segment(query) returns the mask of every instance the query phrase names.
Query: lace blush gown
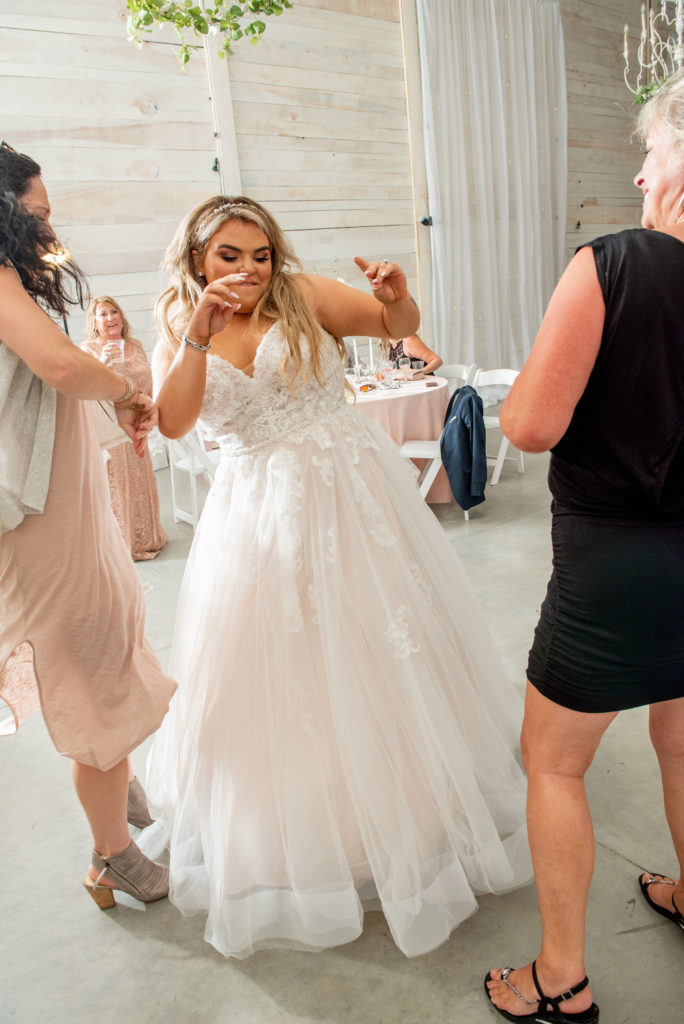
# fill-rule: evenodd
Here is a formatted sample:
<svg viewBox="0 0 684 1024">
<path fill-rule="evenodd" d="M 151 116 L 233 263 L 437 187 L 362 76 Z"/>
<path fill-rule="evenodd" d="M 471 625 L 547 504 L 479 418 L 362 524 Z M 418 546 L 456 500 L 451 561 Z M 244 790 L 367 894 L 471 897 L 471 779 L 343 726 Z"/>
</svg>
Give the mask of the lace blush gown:
<svg viewBox="0 0 684 1024">
<path fill-rule="evenodd" d="M 223 455 L 197 531 L 182 586 L 169 671 L 180 686 L 149 755 L 147 790 L 159 822 L 142 834 L 141 843 L 150 854 L 169 843 L 172 900 L 183 913 L 207 913 L 206 939 L 225 956 L 244 957 L 259 949 L 279 947 L 318 950 L 353 940 L 362 931 L 363 907 L 383 910 L 399 949 L 410 956 L 431 950 L 477 908 L 475 894 L 508 891 L 532 877 L 524 823 L 525 782 L 513 755 L 521 716 L 520 701 L 506 679 L 467 579 L 439 524 L 418 494 L 414 473 L 389 438 L 345 401 L 343 366 L 332 339 L 325 335 L 322 362 L 325 385 L 297 376 L 292 394 L 279 372 L 285 344 L 276 324 L 259 345 L 252 378 L 210 354 L 201 425 L 219 444 Z"/>
</svg>

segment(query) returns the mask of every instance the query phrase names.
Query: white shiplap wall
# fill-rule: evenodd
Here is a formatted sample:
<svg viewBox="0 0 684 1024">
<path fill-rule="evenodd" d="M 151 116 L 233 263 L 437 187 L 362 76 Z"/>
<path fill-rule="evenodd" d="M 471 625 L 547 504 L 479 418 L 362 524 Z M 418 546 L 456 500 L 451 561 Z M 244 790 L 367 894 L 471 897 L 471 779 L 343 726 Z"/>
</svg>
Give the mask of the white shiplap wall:
<svg viewBox="0 0 684 1024">
<path fill-rule="evenodd" d="M 190 207 L 217 190 L 218 176 L 212 169 L 215 156 L 212 115 L 202 56 L 191 62 L 186 73 L 181 74 L 171 41 L 146 44 L 141 52 L 127 40 L 121 0 L 34 0 L 29 4 L 0 0 L 0 90 L 2 97 L 2 137 L 40 162 L 54 211 L 52 224 L 90 277 L 92 295 L 107 293 L 119 299 L 136 333 L 149 347 L 152 337 L 151 307 L 160 285 L 159 260 L 179 220 Z M 75 340 L 82 338 L 84 318 L 79 312 L 70 317 L 70 331 Z"/>
<path fill-rule="evenodd" d="M 226 184 L 236 185 L 236 163 L 243 192 L 269 205 L 289 234 L 306 269 L 341 276 L 363 288 L 366 284 L 351 260 L 356 254 L 398 258 L 416 288 L 415 238 L 399 0 L 297 0 L 296 9 L 270 21 L 263 41 L 253 48 L 243 39 L 230 60 L 211 64 L 211 80 L 201 51 L 180 73 L 171 32 L 153 35 L 140 51 L 126 41 L 124 10 L 120 0 L 37 0 L 28 5 L 0 0 L 0 82 L 4 112 L 2 132 L 10 143 L 40 161 L 53 205 L 55 228 L 91 277 L 92 293 L 114 294 L 149 348 L 153 336 L 150 308 L 161 283 L 157 266 L 178 220 L 195 204 L 220 190 L 219 175 L 212 169 L 217 152 L 222 152 Z M 71 316 L 72 335 L 79 338 L 84 318 Z"/>
<path fill-rule="evenodd" d="M 271 208 L 288 234 L 306 270 L 343 277 L 351 283 L 364 282 L 353 262 L 353 255 L 377 256 L 395 259 L 405 267 L 414 288 L 416 284 L 415 236 L 403 52 L 398 0 L 353 3 L 348 0 L 297 0 L 295 8 L 270 26 L 258 47 L 241 47 L 227 63 L 235 122 L 235 135 L 243 192 Z"/>
<path fill-rule="evenodd" d="M 568 192 L 566 249 L 569 258 L 577 246 L 597 236 L 636 226 L 640 224 L 641 194 L 631 182 L 642 161 L 639 145 L 630 143 L 635 111 L 631 95 L 623 81 L 623 24 L 629 23 L 631 39 L 630 48 L 634 54 L 640 21 L 640 2 L 636 0 L 560 0 L 565 45 L 568 98 Z"/>
<path fill-rule="evenodd" d="M 140 51 L 126 41 L 123 5 L 119 0 L 0 0 L 0 84 L 3 138 L 41 161 L 55 212 L 54 224 L 92 278 L 93 293 L 110 292 L 121 301 L 137 332 L 149 344 L 152 337 L 150 309 L 160 283 L 158 268 L 161 255 L 179 219 L 194 205 L 220 189 L 219 177 L 212 168 L 217 151 L 239 168 L 242 190 L 271 207 L 289 234 L 306 268 L 359 281 L 351 258 L 357 254 L 391 256 L 403 263 L 416 289 L 416 244 L 399 0 L 298 0 L 294 10 L 270 21 L 264 40 L 255 48 L 242 41 L 228 63 L 216 62 L 211 86 L 201 53 L 180 73 L 171 34 L 154 36 Z M 635 31 L 640 17 L 637 0 L 560 0 L 565 38 L 569 118 L 567 251 L 594 235 L 638 224 L 640 199 L 630 181 L 640 164 L 638 147 L 629 145 L 633 112 L 622 78 L 622 26 L 626 20 Z M 409 65 L 414 108 L 418 108 L 416 70 Z M 72 317 L 73 333 L 78 337 L 83 318 Z M 218 147 L 214 134 L 215 115 L 222 132 Z M 404 13 L 411 15 L 414 0 L 403 0 Z"/>
</svg>

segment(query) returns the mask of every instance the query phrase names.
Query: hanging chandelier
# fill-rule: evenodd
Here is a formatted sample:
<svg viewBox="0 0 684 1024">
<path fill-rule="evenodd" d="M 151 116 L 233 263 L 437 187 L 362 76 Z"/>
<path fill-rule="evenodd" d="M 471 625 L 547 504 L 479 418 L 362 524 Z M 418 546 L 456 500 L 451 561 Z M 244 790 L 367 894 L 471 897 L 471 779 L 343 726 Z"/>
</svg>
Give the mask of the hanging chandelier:
<svg viewBox="0 0 684 1024">
<path fill-rule="evenodd" d="M 638 64 L 634 85 L 630 80 L 630 58 L 628 38 L 628 24 L 624 25 L 624 77 L 626 85 L 635 96 L 635 103 L 645 103 L 663 82 L 684 65 L 684 0 L 650 0 L 649 4 L 641 3 L 641 29 L 636 55 Z"/>
</svg>

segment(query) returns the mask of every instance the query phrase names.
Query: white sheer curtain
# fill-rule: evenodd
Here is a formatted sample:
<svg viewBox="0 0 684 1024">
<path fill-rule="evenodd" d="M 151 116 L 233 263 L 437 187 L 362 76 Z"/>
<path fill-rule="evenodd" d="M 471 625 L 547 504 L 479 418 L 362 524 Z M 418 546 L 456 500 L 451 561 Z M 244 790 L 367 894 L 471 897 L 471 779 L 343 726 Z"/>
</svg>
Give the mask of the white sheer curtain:
<svg viewBox="0 0 684 1024">
<path fill-rule="evenodd" d="M 446 361 L 475 362 L 486 368 L 521 367 L 536 333 L 546 304 L 564 264 L 567 114 L 563 39 L 558 2 L 546 0 L 417 0 L 421 62 L 427 172 L 432 227 L 434 347 Z"/>
</svg>

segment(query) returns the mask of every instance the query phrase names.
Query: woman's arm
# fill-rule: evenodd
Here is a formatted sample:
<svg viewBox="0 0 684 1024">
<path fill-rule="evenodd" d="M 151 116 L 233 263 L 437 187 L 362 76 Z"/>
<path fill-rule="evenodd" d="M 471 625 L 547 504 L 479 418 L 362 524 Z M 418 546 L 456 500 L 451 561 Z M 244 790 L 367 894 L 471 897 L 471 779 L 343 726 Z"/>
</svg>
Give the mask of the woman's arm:
<svg viewBox="0 0 684 1024">
<path fill-rule="evenodd" d="M 442 358 L 427 347 L 417 335 L 413 334 L 403 338 L 403 350 L 405 355 L 412 359 L 421 360 L 425 363 L 422 372 L 426 374 L 435 372 L 443 363 Z"/>
<path fill-rule="evenodd" d="M 206 354 L 182 344 L 174 356 L 166 342 L 159 340 L 152 353 L 153 393 L 159 412 L 159 430 L 164 436 L 172 439 L 182 437 L 192 429 L 200 414 L 206 383 Z"/>
<path fill-rule="evenodd" d="M 155 399 L 159 413 L 159 429 L 164 436 L 173 439 L 182 437 L 192 429 L 200 414 L 206 383 L 206 353 L 211 337 L 225 328 L 239 304 L 230 288 L 241 276 L 233 274 L 212 282 L 204 289 L 185 332 L 186 337 L 201 349 L 182 343 L 174 356 L 165 342 L 159 341 L 155 347 L 152 360 Z"/>
<path fill-rule="evenodd" d="M 585 247 L 574 256 L 554 291 L 538 334 L 527 361 L 501 408 L 500 421 L 503 432 L 515 446 L 522 451 L 539 452 L 552 448 L 566 432 L 578 401 L 583 393 L 599 352 L 605 318 L 605 306 L 591 247 Z"/>
<path fill-rule="evenodd" d="M 107 368 L 91 355 L 81 350 L 58 328 L 25 291 L 15 271 L 8 267 L 0 267 L 0 339 L 22 359 L 36 375 L 59 391 L 76 398 L 117 401 L 125 391 L 125 382 L 121 375 Z"/>
<path fill-rule="evenodd" d="M 329 278 L 310 275 L 299 275 L 297 279 L 317 319 L 328 332 L 339 337 L 358 335 L 388 339 L 402 337 L 417 330 L 420 319 L 419 310 L 408 292 L 404 273 L 395 263 L 370 263 L 358 257 L 354 260 L 370 281 L 374 294 L 369 295 L 347 285 Z"/>
</svg>

